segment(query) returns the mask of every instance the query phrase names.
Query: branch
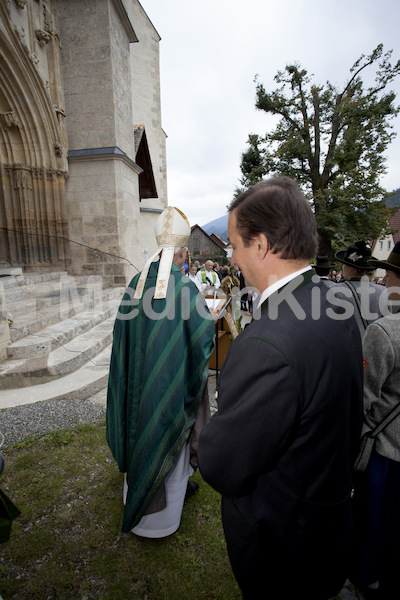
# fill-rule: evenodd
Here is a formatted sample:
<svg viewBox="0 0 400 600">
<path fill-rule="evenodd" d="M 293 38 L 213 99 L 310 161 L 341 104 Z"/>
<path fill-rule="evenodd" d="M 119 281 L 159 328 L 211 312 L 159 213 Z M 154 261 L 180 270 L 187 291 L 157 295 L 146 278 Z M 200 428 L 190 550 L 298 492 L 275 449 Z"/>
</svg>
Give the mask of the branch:
<svg viewBox="0 0 400 600">
<path fill-rule="evenodd" d="M 312 91 L 314 111 L 314 134 L 315 142 L 314 140 L 315 156 L 315 165 L 319 176 L 320 164 L 320 111 L 320 104 L 319 99 L 318 88 L 313 88 Z"/>
<path fill-rule="evenodd" d="M 258 109 L 274 115 L 280 115 L 297 130 L 300 130 L 299 126 L 289 113 L 289 104 L 284 96 L 280 95 L 275 92 L 271 94 L 267 94 L 263 85 L 261 84 L 257 84 L 256 92 L 257 96 L 256 108 Z"/>
<path fill-rule="evenodd" d="M 379 44 L 369 57 L 367 57 L 367 62 L 362 65 L 354 74 L 346 86 L 341 95 L 343 97 L 347 92 L 349 88 L 353 82 L 357 77 L 361 71 L 375 62 L 382 54 L 383 44 Z M 349 71 L 352 73 L 356 67 L 360 64 L 361 60 L 365 57 L 362 55 L 354 64 Z"/>
<path fill-rule="evenodd" d="M 339 119 L 341 101 L 342 103 L 343 94 L 339 94 L 336 99 L 334 112 L 332 116 L 332 127 L 331 136 L 325 161 L 321 182 L 323 187 L 326 185 L 329 180 L 330 174 L 331 162 L 333 158 L 335 148 L 339 133 L 341 129 L 340 126 L 340 117 Z"/>
<path fill-rule="evenodd" d="M 340 111 L 344 97 L 348 95 L 349 91 L 357 79 L 362 70 L 374 63 L 382 54 L 383 45 L 379 44 L 377 47 L 362 65 L 357 69 L 364 57 L 364 54 L 356 61 L 350 70 L 350 72 L 355 72 L 345 87 L 342 93 L 338 94 L 336 99 L 335 108 L 332 117 L 332 131 L 324 166 L 322 177 L 325 184 L 329 181 L 329 175 L 330 167 L 339 133 L 343 129 L 343 125 L 340 124 Z M 384 88 L 387 83 L 387 81 L 392 77 L 388 74 L 385 79 L 386 83 L 383 83 L 381 87 L 371 90 L 369 97 Z M 384 62 L 381 66 L 381 68 L 384 66 Z"/>
</svg>

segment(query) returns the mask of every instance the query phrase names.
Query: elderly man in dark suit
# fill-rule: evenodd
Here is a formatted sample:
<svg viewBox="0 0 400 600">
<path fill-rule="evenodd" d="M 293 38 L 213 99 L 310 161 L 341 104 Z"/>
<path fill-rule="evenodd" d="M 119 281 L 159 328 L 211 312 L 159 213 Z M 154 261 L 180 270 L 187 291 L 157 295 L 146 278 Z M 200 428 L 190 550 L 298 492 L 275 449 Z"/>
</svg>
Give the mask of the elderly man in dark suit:
<svg viewBox="0 0 400 600">
<path fill-rule="evenodd" d="M 246 600 L 289 598 L 321 600 L 330 598 L 340 591 L 348 572 L 352 524 L 350 500 L 352 485 L 352 468 L 359 444 L 362 416 L 362 355 L 360 338 L 354 316 L 340 321 L 339 308 L 327 301 L 328 288 L 308 265 L 318 248 L 315 221 L 307 201 L 293 181 L 282 177 L 259 183 L 235 199 L 230 210 L 228 233 L 233 250 L 232 264 L 240 266 L 247 283 L 260 291 L 260 302 L 253 321 L 233 342 L 221 369 L 218 385 L 218 410 L 201 434 L 199 446 L 199 468 L 204 479 L 222 494 L 222 519 L 232 569 Z"/>
</svg>

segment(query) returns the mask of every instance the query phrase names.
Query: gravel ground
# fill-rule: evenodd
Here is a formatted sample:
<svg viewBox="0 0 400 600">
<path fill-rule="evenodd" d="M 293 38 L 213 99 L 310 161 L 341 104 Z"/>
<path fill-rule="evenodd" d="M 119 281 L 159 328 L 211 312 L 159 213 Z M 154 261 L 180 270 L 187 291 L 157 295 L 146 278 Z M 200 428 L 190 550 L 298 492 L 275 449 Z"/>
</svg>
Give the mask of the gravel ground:
<svg viewBox="0 0 400 600">
<path fill-rule="evenodd" d="M 33 435 L 41 434 L 58 429 L 70 428 L 80 424 L 100 421 L 105 415 L 105 407 L 93 403 L 91 399 L 85 400 L 71 399 L 47 400 L 31 404 L 8 408 L 3 410 L 0 417 L 0 427 L 5 439 L 3 447 L 4 448 Z"/>
<path fill-rule="evenodd" d="M 0 412 L 0 431 L 4 436 L 3 450 L 17 442 L 22 441 L 27 437 L 44 434 L 59 429 L 70 428 L 81 424 L 98 422 L 105 418 L 106 396 L 106 388 L 97 394 L 85 400 L 77 399 L 70 399 L 48 400 L 5 409 Z M 209 371 L 209 389 L 210 403 L 212 412 L 216 410 L 215 395 L 215 371 Z"/>
</svg>

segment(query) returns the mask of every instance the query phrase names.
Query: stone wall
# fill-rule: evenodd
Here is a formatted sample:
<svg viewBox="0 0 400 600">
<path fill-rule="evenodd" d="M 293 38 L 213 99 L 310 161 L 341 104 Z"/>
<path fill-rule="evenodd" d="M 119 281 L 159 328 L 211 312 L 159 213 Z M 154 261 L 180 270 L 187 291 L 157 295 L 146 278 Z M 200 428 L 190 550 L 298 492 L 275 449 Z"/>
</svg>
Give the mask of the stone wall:
<svg viewBox="0 0 400 600">
<path fill-rule="evenodd" d="M 63 238 L 68 234 L 65 195 L 65 180 L 68 170 L 65 145 L 66 140 L 57 32 L 53 1 L 23 1 L 9 0 L 0 4 L 0 233 L 0 261 L 29 270 L 65 268 L 69 263 L 69 245 Z"/>
<path fill-rule="evenodd" d="M 155 251 L 154 226 L 156 218 L 167 204 L 165 134 L 162 128 L 159 77 L 159 36 L 138 0 L 7 0 L 0 7 L 2 81 L 10 81 L 8 88 L 0 82 L 0 117 L 8 128 L 0 128 L 0 155 L 3 175 L 0 214 L 0 227 L 6 225 L 12 233 L 0 233 L 0 261 L 34 270 L 67 269 L 72 274 L 100 274 L 106 285 L 125 284 L 142 264 L 142 253 Z M 140 156 L 146 158 L 145 164 L 137 164 L 136 126 L 144 133 Z M 154 184 L 142 198 L 141 185 L 145 177 Z"/>
<path fill-rule="evenodd" d="M 159 50 L 159 37 L 140 4 L 135 0 L 123 3 L 127 13 L 121 12 L 121 4 L 111 0 L 98 0 L 89 4 L 78 0 L 58 0 L 62 59 L 66 109 L 70 175 L 67 185 L 67 199 L 71 238 L 75 241 L 108 253 L 104 254 L 71 244 L 72 261 L 83 274 L 96 272 L 102 275 L 109 284 L 123 284 L 134 275 L 130 262 L 141 268 L 143 247 L 155 247 L 153 228 L 157 212 L 142 219 L 140 208 L 142 204 L 160 211 L 166 204 L 166 180 L 165 135 L 161 127 L 158 54 Z M 140 123 L 145 129 L 159 198 L 141 200 L 139 194 L 139 179 L 142 167 L 135 163 L 136 155 L 134 128 L 135 123 Z"/>
<path fill-rule="evenodd" d="M 140 42 L 131 45 L 131 52 L 133 115 L 135 124 L 144 124 L 149 145 L 151 151 L 151 155 L 158 193 L 158 200 L 151 200 L 142 201 L 143 208 L 165 208 L 167 195 L 166 140 L 166 135 L 162 128 L 161 118 L 162 116 L 161 107 L 159 48 L 161 38 L 139 3 L 134 0 L 125 0 L 125 5 Z"/>
<path fill-rule="evenodd" d="M 0 362 L 6 359 L 7 355 L 7 347 L 11 341 L 5 300 L 4 286 L 0 278 Z"/>
</svg>

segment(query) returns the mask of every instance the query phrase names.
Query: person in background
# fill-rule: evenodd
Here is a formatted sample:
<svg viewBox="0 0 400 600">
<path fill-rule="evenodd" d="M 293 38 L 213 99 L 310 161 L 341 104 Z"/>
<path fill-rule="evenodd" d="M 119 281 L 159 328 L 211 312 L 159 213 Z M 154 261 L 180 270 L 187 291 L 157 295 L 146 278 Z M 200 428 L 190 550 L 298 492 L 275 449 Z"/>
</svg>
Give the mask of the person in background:
<svg viewBox="0 0 400 600">
<path fill-rule="evenodd" d="M 220 287 L 220 281 L 219 277 L 213 268 L 213 261 L 209 259 L 205 262 L 204 267 L 199 270 L 197 274 L 197 277 L 200 284 L 203 292 L 208 290 L 212 293 Z"/>
<path fill-rule="evenodd" d="M 222 279 L 221 268 L 218 262 L 214 262 L 213 267 L 213 269 L 217 274 L 221 282 Z"/>
<path fill-rule="evenodd" d="M 400 594 L 400 414 L 379 433 L 366 472 L 356 473 L 353 506 L 355 518 L 355 540 L 352 579 L 367 598 L 376 598 L 382 600 L 399 600 Z M 364 374 L 364 430 L 373 430 L 400 401 L 400 242 L 397 242 L 387 260 L 369 260 L 372 266 L 386 269 L 385 283 L 393 306 L 393 314 L 377 320 L 368 326 L 363 340 Z"/>
<path fill-rule="evenodd" d="M 339 270 L 336 276 L 336 280 L 338 283 L 342 281 L 344 279 L 343 272 L 340 270 Z"/>
<path fill-rule="evenodd" d="M 191 265 L 191 266 L 188 273 L 189 278 L 196 286 L 199 290 L 200 292 L 201 290 L 201 286 L 198 279 L 196 275 L 197 274 L 197 270 L 195 265 Z"/>
<path fill-rule="evenodd" d="M 230 274 L 230 270 L 228 265 L 226 265 L 221 268 L 221 275 L 222 279 Z"/>
<path fill-rule="evenodd" d="M 318 276 L 325 281 L 331 281 L 331 272 L 335 265 L 334 263 L 331 263 L 328 256 L 320 255 L 316 257 L 316 262 L 313 264 L 311 264 L 315 271 Z"/>
<path fill-rule="evenodd" d="M 366 327 L 375 320 L 390 312 L 387 294 L 384 287 L 378 285 L 370 281 L 376 268 L 373 264 L 368 261 L 371 259 L 371 251 L 368 245 L 363 241 L 358 241 L 344 250 L 336 253 L 336 259 L 343 264 L 343 273 L 344 279 L 340 280 L 341 289 L 353 303 L 355 316 L 358 324 L 361 337 L 364 336 Z"/>
<path fill-rule="evenodd" d="M 308 262 L 317 254 L 317 229 L 309 204 L 295 182 L 285 176 L 258 183 L 236 198 L 230 208 L 228 231 L 233 250 L 231 263 L 241 267 L 246 283 L 260 293 L 257 307 L 261 312 L 232 343 L 222 366 L 217 384 L 218 410 L 201 432 L 198 453 L 201 476 L 222 495 L 222 520 L 231 566 L 245 600 L 293 598 L 325 600 L 338 594 L 348 576 L 352 527 L 351 500 L 353 464 L 358 451 L 362 419 L 362 362 L 361 341 L 355 319 L 337 320 L 340 310 L 327 301 L 328 286 L 316 278 Z M 313 318 L 313 308 L 320 310 L 320 318 Z"/>
<path fill-rule="evenodd" d="M 214 323 L 203 297 L 181 272 L 186 256 L 191 230 L 185 215 L 175 207 L 167 207 L 157 220 L 155 230 L 158 249 L 145 265 L 142 272 L 134 277 L 127 289 L 115 321 L 108 387 L 106 421 L 106 439 L 121 472 L 125 474 L 123 497 L 125 505 L 122 530 L 147 538 L 161 538 L 172 534 L 179 528 L 184 500 L 198 490 L 198 484 L 187 480 L 197 465 L 197 447 L 199 430 L 210 417 L 207 387 L 208 361 L 213 349 Z"/>
</svg>

